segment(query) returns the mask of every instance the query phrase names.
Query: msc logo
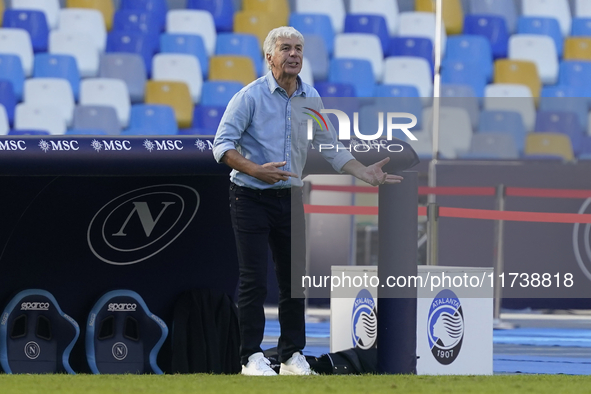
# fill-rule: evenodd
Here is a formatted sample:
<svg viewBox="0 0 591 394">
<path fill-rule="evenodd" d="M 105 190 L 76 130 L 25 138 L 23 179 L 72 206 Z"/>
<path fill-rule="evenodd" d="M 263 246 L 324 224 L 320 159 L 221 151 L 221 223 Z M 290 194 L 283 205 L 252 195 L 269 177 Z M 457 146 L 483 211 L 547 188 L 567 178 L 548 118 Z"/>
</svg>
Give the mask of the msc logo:
<svg viewBox="0 0 591 394">
<path fill-rule="evenodd" d="M 4 150 L 5 151 L 26 150 L 26 142 L 23 140 L 9 140 L 11 141 L 5 140 L 7 141 L 0 141 L 0 151 Z"/>
<path fill-rule="evenodd" d="M 196 190 L 188 186 L 177 184 L 162 184 L 136 189 L 116 197 L 107 203 L 95 214 L 88 227 L 87 236 L 88 245 L 95 256 L 108 264 L 121 265 L 129 265 L 143 261 L 162 251 L 181 235 L 192 221 L 199 207 L 200 197 Z"/>
<path fill-rule="evenodd" d="M 438 293 L 431 304 L 428 316 L 427 329 L 429 346 L 433 355 L 438 362 L 444 365 L 450 365 L 458 356 L 462 345 L 464 332 L 464 318 L 462 308 L 459 300 L 455 293 L 450 290 L 446 289 Z"/>
<path fill-rule="evenodd" d="M 377 330 L 377 306 L 370 292 L 363 288 L 358 294 L 354 302 L 351 321 L 351 334 L 353 343 L 353 347 L 358 347 L 362 349 L 368 349 L 376 346 Z"/>
<path fill-rule="evenodd" d="M 122 360 L 126 358 L 128 353 L 128 349 L 126 345 L 122 342 L 118 342 L 113 345 L 112 350 L 113 357 L 117 360 L 121 361 Z"/>
<path fill-rule="evenodd" d="M 26 357 L 33 360 L 38 358 L 41 350 L 39 345 L 35 342 L 33 341 L 29 341 L 25 346 L 24 350 Z"/>
<path fill-rule="evenodd" d="M 149 151 L 152 152 L 153 150 L 162 151 L 173 151 L 177 150 L 178 151 L 183 150 L 183 145 L 181 140 L 162 140 L 160 141 L 156 140 L 152 141 L 147 139 L 143 142 L 143 146 Z"/>
<path fill-rule="evenodd" d="M 75 151 L 79 150 L 78 141 L 74 140 L 61 140 L 55 141 L 51 140 L 51 141 L 40 140 L 38 146 L 46 153 L 51 150 L 54 151 L 68 151 L 72 150 Z"/>
</svg>

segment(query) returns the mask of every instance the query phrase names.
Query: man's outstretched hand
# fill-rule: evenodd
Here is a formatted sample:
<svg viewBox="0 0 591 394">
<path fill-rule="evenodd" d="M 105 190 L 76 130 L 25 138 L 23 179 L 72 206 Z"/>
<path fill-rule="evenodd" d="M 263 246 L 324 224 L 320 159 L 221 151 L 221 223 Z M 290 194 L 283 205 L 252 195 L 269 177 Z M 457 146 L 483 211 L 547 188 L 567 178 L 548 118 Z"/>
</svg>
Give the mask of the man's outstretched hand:
<svg viewBox="0 0 591 394">
<path fill-rule="evenodd" d="M 383 171 L 382 167 L 390 161 L 390 157 L 386 157 L 386 158 L 367 167 L 356 160 L 352 160 L 345 164 L 342 170 L 373 186 L 378 186 L 382 184 L 392 184 L 399 183 L 404 179 L 401 176 L 389 174 Z"/>
</svg>

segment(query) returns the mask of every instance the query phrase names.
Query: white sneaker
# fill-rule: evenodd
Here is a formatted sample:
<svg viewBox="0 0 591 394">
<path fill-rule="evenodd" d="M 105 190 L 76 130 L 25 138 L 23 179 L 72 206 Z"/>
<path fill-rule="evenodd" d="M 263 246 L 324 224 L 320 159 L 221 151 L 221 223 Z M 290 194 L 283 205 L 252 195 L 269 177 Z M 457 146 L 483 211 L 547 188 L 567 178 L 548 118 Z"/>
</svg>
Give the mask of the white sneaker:
<svg viewBox="0 0 591 394">
<path fill-rule="evenodd" d="M 305 356 L 298 352 L 295 352 L 290 359 L 288 359 L 285 363 L 281 363 L 280 370 L 280 375 L 317 375 L 317 373 L 311 370 L 310 366 L 306 360 Z"/>
<path fill-rule="evenodd" d="M 248 363 L 242 366 L 242 375 L 255 376 L 273 376 L 278 374 L 270 367 L 270 362 L 267 358 L 266 359 L 261 351 L 252 355 L 248 359 Z"/>
</svg>

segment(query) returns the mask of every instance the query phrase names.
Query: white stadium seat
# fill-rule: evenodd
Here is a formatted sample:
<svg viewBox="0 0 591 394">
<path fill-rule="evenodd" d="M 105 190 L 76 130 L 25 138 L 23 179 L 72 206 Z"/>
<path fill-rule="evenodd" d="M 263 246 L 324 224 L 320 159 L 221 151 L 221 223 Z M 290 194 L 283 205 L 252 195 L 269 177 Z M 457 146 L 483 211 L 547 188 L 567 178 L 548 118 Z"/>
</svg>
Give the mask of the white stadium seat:
<svg viewBox="0 0 591 394">
<path fill-rule="evenodd" d="M 10 129 L 8 118 L 5 107 L 4 106 L 0 104 L 0 135 L 7 135 Z"/>
<path fill-rule="evenodd" d="M 523 16 L 548 17 L 557 19 L 561 28 L 562 35 L 565 37 L 570 35 L 571 29 L 572 17 L 568 0 L 522 0 L 522 12 Z"/>
<path fill-rule="evenodd" d="M 554 41 L 551 37 L 543 35 L 517 34 L 511 36 L 509 41 L 508 58 L 515 60 L 522 60 L 531 61 L 536 64 L 541 81 L 544 84 L 554 85 L 558 79 L 559 64 L 557 51 Z"/>
<path fill-rule="evenodd" d="M 15 115 L 15 130 L 43 130 L 48 132 L 52 135 L 63 135 L 66 131 L 67 127 L 62 113 L 58 107 L 53 105 L 40 105 L 21 103 L 16 106 Z"/>
<path fill-rule="evenodd" d="M 520 113 L 525 127 L 528 132 L 534 130 L 536 113 L 535 103 L 530 90 L 526 85 L 516 84 L 490 84 L 485 88 L 484 110 L 496 110 L 511 111 Z"/>
<path fill-rule="evenodd" d="M 435 48 L 436 33 L 435 35 L 436 27 L 435 29 L 436 23 L 435 14 L 426 12 L 402 12 L 399 17 L 399 26 L 398 35 L 404 37 L 418 37 L 429 38 L 432 42 Z M 441 39 L 442 56 L 445 50 L 447 37 L 445 28 L 442 24 Z"/>
<path fill-rule="evenodd" d="M 186 83 L 189 89 L 194 104 L 200 103 L 201 92 L 203 83 L 202 73 L 199 61 L 195 56 L 184 54 L 162 53 L 153 56 L 152 71 L 152 79 L 162 81 L 173 81 Z"/>
<path fill-rule="evenodd" d="M 24 90 L 24 103 L 40 106 L 49 106 L 54 105 L 60 108 L 67 126 L 72 124 L 75 101 L 71 86 L 68 80 L 60 78 L 32 78 L 25 81 Z"/>
<path fill-rule="evenodd" d="M 374 14 L 382 16 L 385 18 L 388 29 L 389 35 L 392 36 L 396 35 L 398 31 L 399 15 L 399 10 L 397 0 L 350 0 L 350 14 Z"/>
<path fill-rule="evenodd" d="M 122 128 L 126 128 L 129 122 L 131 105 L 127 86 L 123 80 L 108 78 L 91 78 L 82 80 L 80 88 L 80 105 L 93 105 L 110 106 L 115 108 Z"/>
<path fill-rule="evenodd" d="M 9 54 L 18 55 L 20 58 L 26 78 L 32 76 L 34 55 L 30 35 L 26 30 L 17 28 L 0 28 L 0 54 Z"/>
<path fill-rule="evenodd" d="M 312 67 L 310 62 L 305 56 L 303 59 L 303 63 L 301 71 L 299 75 L 303 82 L 308 84 L 312 86 L 314 86 L 314 79 L 312 71 Z"/>
<path fill-rule="evenodd" d="M 95 43 L 99 52 L 104 52 L 106 46 L 107 36 L 104 19 L 102 14 L 100 11 L 92 9 L 66 8 L 59 11 L 59 30 L 68 33 L 82 33 L 90 35 Z"/>
<path fill-rule="evenodd" d="M 83 33 L 70 33 L 57 30 L 50 33 L 49 42 L 49 53 L 54 54 L 72 55 L 76 60 L 81 77 L 94 77 L 97 75 L 99 66 L 99 53 L 94 40 L 90 35 Z"/>
<path fill-rule="evenodd" d="M 367 60 L 371 62 L 375 80 L 380 83 L 383 78 L 383 53 L 381 44 L 379 39 L 376 35 L 361 33 L 344 33 L 336 35 L 335 39 L 334 58 L 350 58 Z"/>
<path fill-rule="evenodd" d="M 343 0 L 296 0 L 296 12 L 310 14 L 325 14 L 330 17 L 335 34 L 342 33 L 344 29 L 344 24 L 346 13 L 345 6 Z"/>
<path fill-rule="evenodd" d="M 384 76 L 383 83 L 386 85 L 396 84 L 401 85 L 411 85 L 417 88 L 420 96 L 425 104 L 429 102 L 432 96 L 433 90 L 433 80 L 430 66 L 427 60 L 417 57 L 396 56 L 398 57 L 389 57 L 385 59 L 384 66 Z"/>
<path fill-rule="evenodd" d="M 167 13 L 166 22 L 166 33 L 191 34 L 200 35 L 203 39 L 208 56 L 212 56 L 215 51 L 217 35 L 214 20 L 210 12 L 202 10 L 171 10 Z"/>
<path fill-rule="evenodd" d="M 12 0 L 12 9 L 20 9 L 35 10 L 44 12 L 49 28 L 53 30 L 58 27 L 59 19 L 60 4 L 59 0 Z"/>
<path fill-rule="evenodd" d="M 444 158 L 449 159 L 454 159 L 469 151 L 471 139 L 473 134 L 470 117 L 466 109 L 458 107 L 448 107 L 440 106 L 439 123 L 439 151 Z M 423 112 L 423 132 L 431 138 L 432 134 L 433 120 L 433 107 L 426 107 Z"/>
</svg>

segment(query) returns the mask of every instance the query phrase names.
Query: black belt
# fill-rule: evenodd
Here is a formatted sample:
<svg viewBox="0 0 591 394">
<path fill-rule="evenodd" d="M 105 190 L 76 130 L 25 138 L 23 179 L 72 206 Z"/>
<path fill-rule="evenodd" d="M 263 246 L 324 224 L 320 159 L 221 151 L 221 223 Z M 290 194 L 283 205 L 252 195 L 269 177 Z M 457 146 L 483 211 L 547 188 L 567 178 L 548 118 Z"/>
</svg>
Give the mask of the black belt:
<svg viewBox="0 0 591 394">
<path fill-rule="evenodd" d="M 274 197 L 285 197 L 291 195 L 292 189 L 300 190 L 300 187 L 287 188 L 275 189 L 256 189 L 245 187 L 240 186 L 233 183 L 231 183 L 230 190 L 239 190 L 246 193 L 251 193 L 253 194 Z"/>
</svg>

